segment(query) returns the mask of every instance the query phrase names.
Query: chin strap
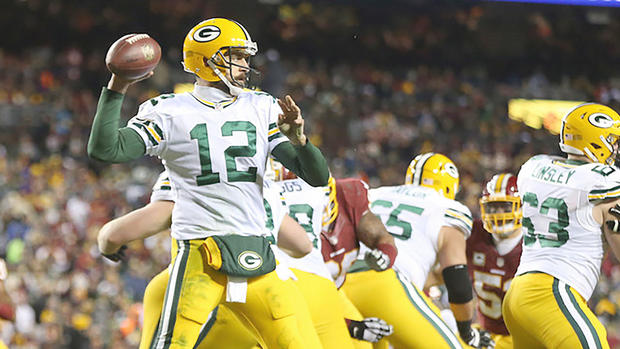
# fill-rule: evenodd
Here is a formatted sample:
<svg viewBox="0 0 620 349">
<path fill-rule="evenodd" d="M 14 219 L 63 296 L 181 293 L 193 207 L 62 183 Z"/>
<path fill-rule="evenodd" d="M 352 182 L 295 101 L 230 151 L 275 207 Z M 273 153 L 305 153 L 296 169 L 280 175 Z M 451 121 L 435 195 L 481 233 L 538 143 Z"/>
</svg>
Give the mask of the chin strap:
<svg viewBox="0 0 620 349">
<path fill-rule="evenodd" d="M 224 83 L 229 89 L 231 95 L 233 96 L 237 96 L 243 92 L 243 88 L 237 87 L 239 86 L 234 86 L 222 73 L 211 60 L 207 60 L 207 63 L 209 66 L 215 73 Z"/>
</svg>

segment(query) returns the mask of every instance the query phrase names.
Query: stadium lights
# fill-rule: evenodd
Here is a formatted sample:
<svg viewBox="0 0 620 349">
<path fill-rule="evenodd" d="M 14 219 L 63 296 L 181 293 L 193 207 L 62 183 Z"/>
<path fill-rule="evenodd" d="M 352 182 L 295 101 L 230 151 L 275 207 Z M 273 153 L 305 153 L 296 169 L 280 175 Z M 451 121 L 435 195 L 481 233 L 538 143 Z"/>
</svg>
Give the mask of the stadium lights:
<svg viewBox="0 0 620 349">
<path fill-rule="evenodd" d="M 559 134 L 561 127 L 561 122 L 564 115 L 577 105 L 584 103 L 579 101 L 545 100 L 541 99 L 511 99 L 508 103 L 508 110 L 509 118 L 524 123 L 531 128 L 539 129 L 543 127 L 553 134 Z"/>
</svg>

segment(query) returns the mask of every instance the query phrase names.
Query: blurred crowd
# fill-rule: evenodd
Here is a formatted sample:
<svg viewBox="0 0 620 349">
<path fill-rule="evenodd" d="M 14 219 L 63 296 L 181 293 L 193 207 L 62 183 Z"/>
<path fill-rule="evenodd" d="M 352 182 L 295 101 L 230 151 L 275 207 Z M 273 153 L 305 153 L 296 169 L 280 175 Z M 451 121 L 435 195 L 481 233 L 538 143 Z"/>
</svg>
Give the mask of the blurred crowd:
<svg viewBox="0 0 620 349">
<path fill-rule="evenodd" d="M 148 32 L 161 43 L 165 55 L 154 77 L 131 88 L 124 103 L 125 120 L 132 116 L 138 104 L 153 96 L 173 91 L 175 84 L 192 82 L 192 77 L 180 70 L 180 47 L 184 33 L 201 18 L 229 16 L 243 22 L 258 42 L 261 54 L 252 62 L 263 72 L 255 84 L 274 95 L 291 94 L 302 109 L 312 141 L 323 149 L 335 177 L 357 176 L 366 179 L 372 187 L 402 183 L 407 165 L 416 153 L 431 151 L 444 153 L 456 163 L 461 174 L 461 190 L 457 198 L 479 216 L 478 200 L 483 182 L 499 171 L 515 172 L 531 154 L 559 153 L 556 136 L 508 119 L 507 103 L 510 98 L 537 98 L 596 101 L 618 108 L 620 104 L 620 84 L 612 66 L 620 61 L 620 47 L 609 44 L 619 33 L 618 14 L 592 9 L 580 12 L 566 7 L 484 4 L 456 5 L 438 2 L 432 7 L 423 1 L 403 2 L 391 9 L 364 2 L 355 7 L 343 2 L 258 1 L 246 4 L 239 14 L 239 1 L 190 1 L 108 2 L 77 5 L 74 1 L 10 1 L 10 10 L 0 13 L 0 25 L 7 39 L 0 48 L 0 179 L 0 256 L 7 261 L 9 277 L 4 283 L 17 309 L 14 323 L 0 322 L 0 339 L 14 348 L 134 348 L 139 340 L 142 295 L 147 282 L 169 262 L 169 238 L 165 233 L 130 245 L 128 261 L 116 265 L 101 258 L 96 247 L 96 233 L 103 223 L 147 203 L 151 186 L 162 168 L 157 159 L 144 158 L 126 165 L 107 165 L 87 159 L 86 144 L 100 89 L 109 77 L 103 62 L 108 44 L 127 32 L 140 31 Z M 620 266 L 611 256 L 604 263 L 601 282 L 590 304 L 606 325 L 612 344 L 618 342 L 620 322 L 617 312 L 620 301 Z M 510 7 L 512 16 L 500 15 L 506 8 Z"/>
</svg>

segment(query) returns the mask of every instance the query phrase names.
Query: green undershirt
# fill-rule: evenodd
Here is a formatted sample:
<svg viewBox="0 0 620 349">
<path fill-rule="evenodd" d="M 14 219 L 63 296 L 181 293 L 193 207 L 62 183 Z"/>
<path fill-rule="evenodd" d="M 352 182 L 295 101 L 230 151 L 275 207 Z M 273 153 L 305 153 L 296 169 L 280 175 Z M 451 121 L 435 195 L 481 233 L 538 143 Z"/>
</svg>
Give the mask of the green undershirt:
<svg viewBox="0 0 620 349">
<path fill-rule="evenodd" d="M 143 140 L 135 130 L 127 127 L 120 128 L 121 110 L 124 95 L 104 87 L 99 100 L 88 143 L 87 153 L 91 158 L 106 162 L 117 163 L 125 162 L 139 158 L 145 154 L 146 148 Z M 289 141 L 278 144 L 272 152 L 273 156 L 287 168 L 292 171 L 312 186 L 326 186 L 329 175 L 327 163 L 320 150 L 308 141 L 305 146 L 293 146 Z"/>
</svg>

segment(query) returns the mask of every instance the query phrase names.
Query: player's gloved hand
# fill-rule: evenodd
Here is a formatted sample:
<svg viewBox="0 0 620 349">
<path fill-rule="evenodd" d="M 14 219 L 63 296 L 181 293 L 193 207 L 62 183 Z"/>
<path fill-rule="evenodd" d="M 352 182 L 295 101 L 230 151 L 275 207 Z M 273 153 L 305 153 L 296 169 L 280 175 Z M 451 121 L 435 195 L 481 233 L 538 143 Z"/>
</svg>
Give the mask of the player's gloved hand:
<svg viewBox="0 0 620 349">
<path fill-rule="evenodd" d="M 492 339 L 490 333 L 485 330 L 471 327 L 470 330 L 469 335 L 465 336 L 461 335 L 461 338 L 469 345 L 475 348 L 480 349 L 484 348 L 488 349 L 492 349 L 495 347 L 495 343 Z"/>
<path fill-rule="evenodd" d="M 610 213 L 618 219 L 612 220 L 607 220 L 605 223 L 610 230 L 616 233 L 620 233 L 620 204 L 616 204 L 615 206 L 609 209 L 609 213 Z"/>
<path fill-rule="evenodd" d="M 364 259 L 368 267 L 376 271 L 383 271 L 387 269 L 390 265 L 391 260 L 389 256 L 385 253 L 378 249 L 374 249 L 365 253 Z"/>
<path fill-rule="evenodd" d="M 393 326 L 388 324 L 384 320 L 374 317 L 370 317 L 361 321 L 347 320 L 349 322 L 348 326 L 349 332 L 351 337 L 356 339 L 376 343 L 384 337 L 393 334 Z"/>
<path fill-rule="evenodd" d="M 125 251 L 128 247 L 126 245 L 122 245 L 117 252 L 108 254 L 103 254 L 102 252 L 102 256 L 114 262 L 118 262 L 125 259 Z"/>
</svg>

